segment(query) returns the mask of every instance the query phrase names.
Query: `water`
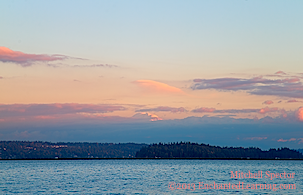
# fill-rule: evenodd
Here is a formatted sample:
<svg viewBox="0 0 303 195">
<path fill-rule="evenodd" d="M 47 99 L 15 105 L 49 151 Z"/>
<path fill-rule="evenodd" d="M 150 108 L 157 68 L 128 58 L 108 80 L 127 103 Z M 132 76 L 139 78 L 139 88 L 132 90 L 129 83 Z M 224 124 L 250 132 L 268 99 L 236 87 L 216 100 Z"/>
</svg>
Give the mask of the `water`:
<svg viewBox="0 0 303 195">
<path fill-rule="evenodd" d="M 0 194 L 110 194 L 233 194 L 237 193 L 244 194 L 303 194 L 303 172 L 302 161 L 257 161 L 252 160 L 248 161 L 224 160 L 72 160 L 30 161 L 0 161 Z M 239 171 L 245 173 L 262 171 L 262 178 L 243 178 L 231 178 L 231 172 Z M 271 184 L 271 189 L 258 189 L 262 186 L 257 185 L 257 189 L 251 189 L 252 184 Z M 281 178 L 266 178 L 266 171 L 271 171 L 269 173 L 282 173 Z M 218 189 L 220 185 L 215 189 L 210 185 L 208 187 L 203 184 L 213 184 L 226 184 L 225 189 Z M 289 173 L 295 173 L 294 178 L 284 178 L 284 172 Z M 287 188 L 292 187 L 287 184 L 295 184 L 296 189 L 280 189 L 281 183 L 283 188 Z M 232 184 L 238 184 L 236 188 L 239 188 L 239 181 L 241 189 L 232 189 Z M 246 189 L 242 189 L 247 187 L 247 184 L 251 185 Z"/>
</svg>

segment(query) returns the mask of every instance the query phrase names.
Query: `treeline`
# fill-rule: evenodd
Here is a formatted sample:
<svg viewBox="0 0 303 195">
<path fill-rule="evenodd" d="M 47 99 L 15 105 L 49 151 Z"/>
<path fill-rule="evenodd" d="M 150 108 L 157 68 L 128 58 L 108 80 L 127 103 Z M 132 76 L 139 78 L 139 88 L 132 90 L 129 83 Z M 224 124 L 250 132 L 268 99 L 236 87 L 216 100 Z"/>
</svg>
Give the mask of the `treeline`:
<svg viewBox="0 0 303 195">
<path fill-rule="evenodd" d="M 303 159 L 303 155 L 297 151 L 287 148 L 271 149 L 267 151 L 262 151 L 261 149 L 252 147 L 248 148 L 238 147 L 224 147 L 212 146 L 204 144 L 193 143 L 187 142 L 181 142 L 179 143 L 171 143 L 165 144 L 161 143 L 157 144 L 153 144 L 142 148 L 136 154 L 136 158 L 228 158 L 263 159 Z"/>
<path fill-rule="evenodd" d="M 303 153 L 303 149 L 297 149 L 297 151 L 299 151 L 302 155 Z"/>
<path fill-rule="evenodd" d="M 0 159 L 33 159 L 72 158 L 131 158 L 135 157 L 136 152 L 140 150 L 144 146 L 148 146 L 145 144 L 123 143 L 124 144 L 104 143 L 87 143 L 83 142 L 79 143 L 68 143 L 60 142 L 56 143 L 36 141 L 35 142 L 23 141 L 0 141 Z"/>
<path fill-rule="evenodd" d="M 251 148 L 235 147 L 221 147 L 195 143 L 185 142 L 163 144 L 163 143 L 149 145 L 145 144 L 125 143 L 118 144 L 110 143 L 91 143 L 83 142 L 73 143 L 57 142 L 57 143 L 37 141 L 33 142 L 25 141 L 0 141 L 0 159 L 38 159 L 73 158 L 235 158 L 268 159 L 303 159 L 302 153 L 287 148 L 271 149 L 267 151 L 262 151 L 261 149 L 252 147 Z"/>
</svg>

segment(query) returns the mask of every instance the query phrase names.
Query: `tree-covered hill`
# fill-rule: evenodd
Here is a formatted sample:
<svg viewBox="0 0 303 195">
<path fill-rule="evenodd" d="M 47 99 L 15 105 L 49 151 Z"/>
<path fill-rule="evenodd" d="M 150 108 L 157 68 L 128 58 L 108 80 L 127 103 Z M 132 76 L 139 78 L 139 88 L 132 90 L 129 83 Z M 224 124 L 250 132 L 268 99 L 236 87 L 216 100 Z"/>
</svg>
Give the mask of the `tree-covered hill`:
<svg viewBox="0 0 303 195">
<path fill-rule="evenodd" d="M 137 152 L 136 157 L 141 158 L 234 158 L 267 159 L 290 159 L 288 158 L 297 159 L 303 159 L 303 155 L 297 151 L 286 148 L 276 149 L 271 149 L 268 151 L 263 151 L 259 148 L 227 147 L 222 147 L 186 142 L 181 142 L 179 143 L 172 143 L 166 144 L 160 143 L 151 145 L 141 148 L 141 150 Z"/>
<path fill-rule="evenodd" d="M 148 146 L 145 144 L 123 143 L 124 144 L 102 143 L 87 143 L 83 142 L 79 143 L 66 143 L 60 142 L 56 143 L 36 141 L 37 142 L 19 141 L 0 141 L 0 159 L 33 159 L 54 158 L 58 157 L 59 158 L 131 158 L 135 157 L 136 152 L 140 150 L 144 146 Z"/>
<path fill-rule="evenodd" d="M 72 158 L 228 158 L 273 159 L 303 159 L 303 156 L 300 152 L 286 148 L 275 149 L 271 149 L 268 151 L 263 151 L 259 148 L 227 147 L 210 146 L 210 145 L 186 142 L 164 144 L 162 143 L 149 145 L 145 144 L 125 143 L 118 144 L 110 143 L 89 143 L 85 142 L 71 143 L 58 142 L 58 143 L 35 141 L 36 142 L 22 141 L 0 141 L 0 159 L 39 159 Z"/>
</svg>

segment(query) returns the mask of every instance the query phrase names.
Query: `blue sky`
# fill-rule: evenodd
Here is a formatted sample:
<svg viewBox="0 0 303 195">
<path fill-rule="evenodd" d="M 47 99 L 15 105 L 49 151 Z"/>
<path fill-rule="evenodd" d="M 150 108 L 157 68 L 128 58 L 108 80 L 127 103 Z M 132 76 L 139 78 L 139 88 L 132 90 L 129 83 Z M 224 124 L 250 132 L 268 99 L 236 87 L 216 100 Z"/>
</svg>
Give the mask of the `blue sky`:
<svg viewBox="0 0 303 195">
<path fill-rule="evenodd" d="M 157 68 L 163 67 L 186 71 L 188 78 L 192 73 L 186 70 L 185 65 L 190 63 L 192 67 L 201 72 L 207 68 L 209 73 L 213 74 L 246 70 L 260 71 L 265 65 L 268 72 L 283 69 L 287 63 L 289 71 L 300 71 L 300 63 L 303 57 L 299 57 L 301 49 L 303 28 L 301 24 L 303 15 L 301 11 L 302 1 L 193 1 L 189 2 L 181 1 L 79 1 L 7 1 L 1 3 L 1 42 L 3 46 L 30 53 L 37 53 L 62 54 L 103 61 L 103 63 L 122 63 L 129 66 L 148 68 L 151 64 Z"/>
</svg>

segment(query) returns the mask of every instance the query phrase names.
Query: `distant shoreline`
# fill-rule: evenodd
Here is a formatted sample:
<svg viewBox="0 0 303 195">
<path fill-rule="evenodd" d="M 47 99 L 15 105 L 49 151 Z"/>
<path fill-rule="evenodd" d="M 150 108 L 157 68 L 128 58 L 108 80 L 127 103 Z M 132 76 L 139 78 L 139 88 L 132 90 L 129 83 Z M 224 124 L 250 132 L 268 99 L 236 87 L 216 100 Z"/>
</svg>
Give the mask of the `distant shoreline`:
<svg viewBox="0 0 303 195">
<path fill-rule="evenodd" d="M 81 142 L 77 143 L 63 142 L 54 143 L 38 141 L 33 142 L 25 141 L 0 141 L 0 160 L 163 160 L 244 160 L 303 160 L 303 155 L 298 151 L 285 148 L 271 149 L 267 151 L 262 151 L 261 149 L 253 147 L 248 148 L 238 147 L 230 147 L 210 146 L 209 144 L 184 142 L 149 144 L 121 143 L 117 144 L 111 143 L 95 143 Z"/>
</svg>

